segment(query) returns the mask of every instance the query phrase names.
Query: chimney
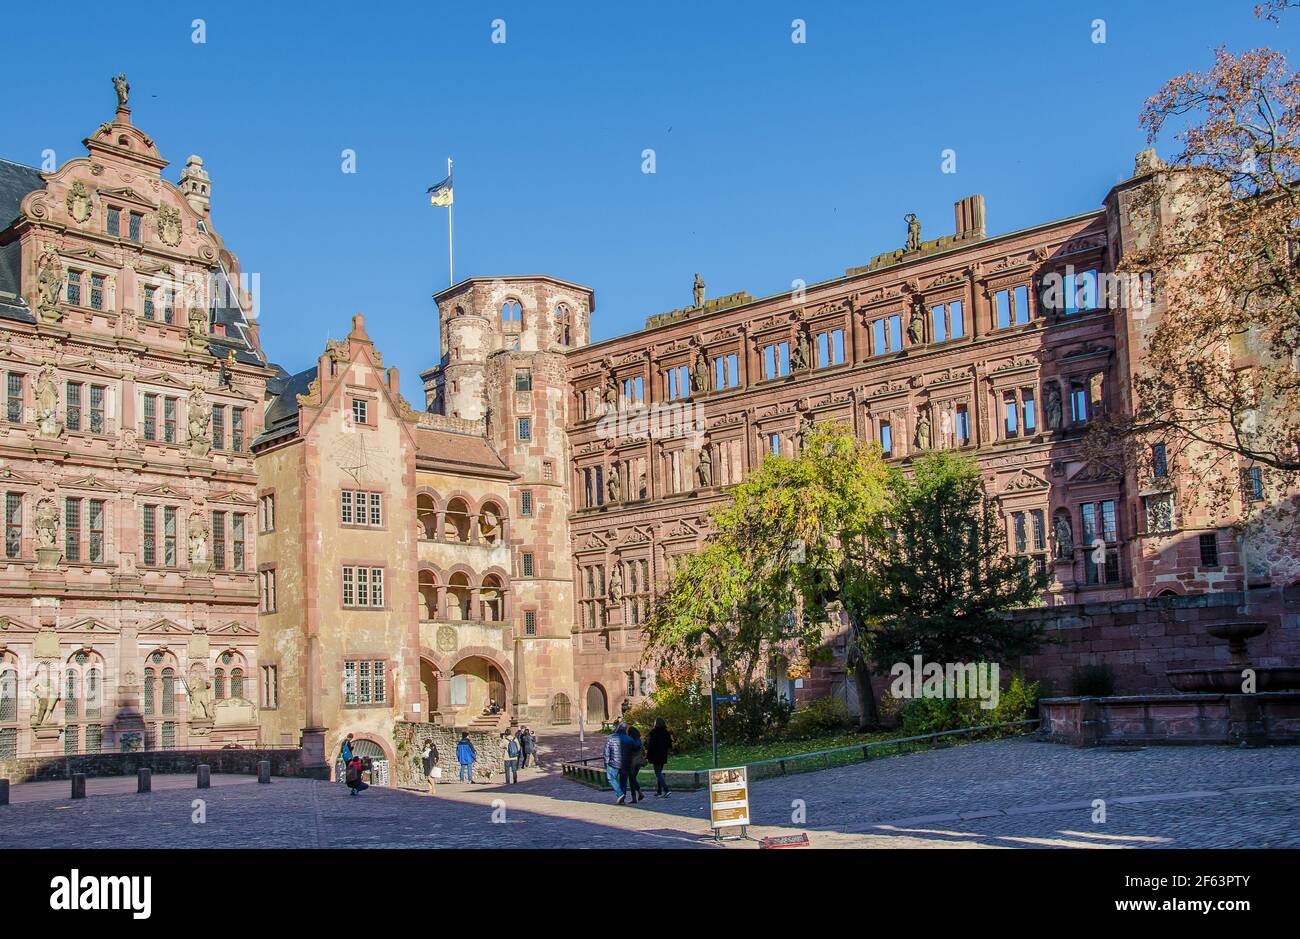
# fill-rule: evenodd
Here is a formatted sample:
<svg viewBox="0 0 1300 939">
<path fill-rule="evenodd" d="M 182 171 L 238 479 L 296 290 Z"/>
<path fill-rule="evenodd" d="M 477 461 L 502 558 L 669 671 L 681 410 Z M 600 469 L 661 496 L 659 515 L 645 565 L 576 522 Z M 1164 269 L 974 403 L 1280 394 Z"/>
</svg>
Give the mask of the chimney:
<svg viewBox="0 0 1300 939">
<path fill-rule="evenodd" d="M 985 208 L 983 196 L 976 194 L 962 199 L 954 204 L 955 224 L 955 237 L 957 241 L 972 240 L 980 240 L 986 237 Z"/>
<path fill-rule="evenodd" d="M 203 167 L 203 160 L 197 155 L 190 155 L 180 177 L 179 186 L 189 205 L 197 212 L 206 218 L 210 217 L 210 179 Z"/>
</svg>

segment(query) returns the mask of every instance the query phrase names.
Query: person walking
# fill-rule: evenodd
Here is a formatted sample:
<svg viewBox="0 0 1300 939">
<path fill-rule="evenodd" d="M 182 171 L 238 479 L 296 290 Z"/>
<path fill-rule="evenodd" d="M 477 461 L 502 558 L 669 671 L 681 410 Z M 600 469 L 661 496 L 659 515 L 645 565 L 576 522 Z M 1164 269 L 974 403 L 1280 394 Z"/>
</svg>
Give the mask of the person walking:
<svg viewBox="0 0 1300 939">
<path fill-rule="evenodd" d="M 604 758 L 608 781 L 616 796 L 616 804 L 625 804 L 625 792 L 622 784 L 623 750 L 622 738 L 619 725 L 611 732 L 606 741 L 604 752 Z"/>
<path fill-rule="evenodd" d="M 518 737 L 518 742 L 521 750 L 519 768 L 521 769 L 526 768 L 530 758 L 533 754 L 532 747 L 532 740 L 531 731 L 526 727 L 522 727 L 519 732 Z"/>
<path fill-rule="evenodd" d="M 439 758 L 439 754 L 435 743 L 431 739 L 426 742 L 422 751 L 422 765 L 429 793 L 435 793 L 435 769 L 439 777 L 441 773 L 437 766 Z"/>
<path fill-rule="evenodd" d="M 672 747 L 672 736 L 663 717 L 657 717 L 654 726 L 647 737 L 646 746 L 646 757 L 652 767 L 656 777 L 656 797 L 666 797 L 669 793 L 669 788 L 663 771 Z"/>
<path fill-rule="evenodd" d="M 627 737 L 634 745 L 626 762 L 626 770 L 628 783 L 626 787 L 629 803 L 639 802 L 645 798 L 640 786 L 638 776 L 640 770 L 647 762 L 644 748 L 639 730 L 633 725 L 628 725 Z"/>
<path fill-rule="evenodd" d="M 477 758 L 476 750 L 469 738 L 468 732 L 462 731 L 461 737 L 457 744 L 457 758 L 459 765 L 459 780 L 473 784 L 473 765 Z"/>
<path fill-rule="evenodd" d="M 347 784 L 350 790 L 350 795 L 355 796 L 367 787 L 363 779 L 364 764 L 360 757 L 353 754 L 347 763 L 345 776 Z"/>
<path fill-rule="evenodd" d="M 534 767 L 539 770 L 541 769 L 540 762 L 540 753 L 535 732 L 529 727 L 527 734 L 527 745 Z"/>
<path fill-rule="evenodd" d="M 518 777 L 517 767 L 520 754 L 520 748 L 516 737 L 507 732 L 501 732 L 505 781 L 506 786 L 517 783 Z"/>
<path fill-rule="evenodd" d="M 340 753 L 340 761 L 343 765 L 345 777 L 354 755 L 352 746 L 353 734 L 349 732 L 342 741 Z"/>
</svg>

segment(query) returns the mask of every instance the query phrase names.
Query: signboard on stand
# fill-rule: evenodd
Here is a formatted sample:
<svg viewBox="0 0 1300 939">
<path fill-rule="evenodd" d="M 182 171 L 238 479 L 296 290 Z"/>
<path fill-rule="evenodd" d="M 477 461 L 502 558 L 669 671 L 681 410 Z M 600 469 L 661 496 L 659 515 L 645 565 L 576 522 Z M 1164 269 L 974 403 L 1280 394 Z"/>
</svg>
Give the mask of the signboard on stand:
<svg viewBox="0 0 1300 939">
<path fill-rule="evenodd" d="M 747 767 L 709 769 L 710 817 L 710 826 L 716 837 L 720 836 L 722 829 L 738 827 L 742 828 L 741 837 L 745 826 L 750 825 L 748 794 Z"/>
</svg>

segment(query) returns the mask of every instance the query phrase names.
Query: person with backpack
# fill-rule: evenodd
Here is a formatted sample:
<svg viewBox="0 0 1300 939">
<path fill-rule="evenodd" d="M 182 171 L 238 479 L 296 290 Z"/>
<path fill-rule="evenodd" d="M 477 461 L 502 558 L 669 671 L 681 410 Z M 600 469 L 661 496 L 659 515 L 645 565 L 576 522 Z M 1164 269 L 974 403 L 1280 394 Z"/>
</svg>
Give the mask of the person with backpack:
<svg viewBox="0 0 1300 939">
<path fill-rule="evenodd" d="M 345 776 L 347 784 L 350 790 L 350 795 L 355 796 L 369 786 L 363 781 L 364 764 L 361 758 L 353 754 L 347 763 Z"/>
<path fill-rule="evenodd" d="M 502 745 L 505 781 L 506 785 L 517 783 L 518 777 L 517 767 L 521 750 L 517 738 L 508 732 L 502 732 L 501 737 L 503 741 Z"/>
<path fill-rule="evenodd" d="M 607 738 L 604 750 L 604 759 L 608 781 L 616 796 L 616 803 L 620 805 L 625 804 L 625 793 L 623 785 L 623 746 L 621 740 L 621 725 L 617 725 Z"/>
<path fill-rule="evenodd" d="M 654 726 L 647 737 L 646 746 L 646 756 L 648 761 L 653 768 L 656 778 L 656 797 L 666 797 L 669 793 L 669 788 L 663 770 L 672 747 L 672 736 L 663 717 L 657 717 Z"/>
<path fill-rule="evenodd" d="M 476 750 L 469 738 L 468 732 L 462 731 L 461 738 L 457 744 L 457 757 L 459 765 L 459 780 L 473 784 L 473 765 L 477 758 Z"/>
<path fill-rule="evenodd" d="M 634 725 L 628 725 L 627 735 L 631 743 L 635 745 L 630 752 L 626 764 L 627 783 L 626 787 L 629 804 L 644 800 L 644 794 L 639 784 L 638 774 L 640 770 L 647 762 L 644 746 L 642 745 L 640 732 Z"/>
<path fill-rule="evenodd" d="M 435 793 L 435 771 L 437 776 L 441 775 L 440 771 L 437 766 L 439 758 L 439 754 L 435 743 L 431 739 L 426 742 L 422 751 L 422 766 L 429 793 Z"/>
</svg>

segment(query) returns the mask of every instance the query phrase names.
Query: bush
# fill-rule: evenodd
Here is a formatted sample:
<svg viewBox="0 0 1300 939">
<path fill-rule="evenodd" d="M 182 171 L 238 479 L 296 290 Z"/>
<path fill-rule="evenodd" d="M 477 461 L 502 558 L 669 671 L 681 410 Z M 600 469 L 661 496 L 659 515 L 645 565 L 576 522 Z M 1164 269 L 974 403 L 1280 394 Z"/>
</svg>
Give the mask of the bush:
<svg viewBox="0 0 1300 939">
<path fill-rule="evenodd" d="M 1029 682 L 1021 674 L 1014 674 L 1007 687 L 1000 690 L 997 706 L 991 709 L 982 708 L 977 698 L 917 698 L 906 701 L 902 709 L 902 729 L 906 735 L 914 736 L 972 727 L 1026 720 L 1036 716 L 1039 687 L 1038 682 Z"/>
<path fill-rule="evenodd" d="M 654 725 L 656 717 L 663 717 L 673 735 L 677 752 L 707 748 L 711 743 L 710 709 L 707 690 L 694 685 L 679 686 L 661 684 L 651 698 L 632 707 L 623 718 L 626 722 L 637 727 L 644 737 Z M 792 706 L 781 700 L 774 688 L 752 687 L 735 692 L 739 699 L 734 703 L 720 703 L 717 707 L 718 738 L 733 743 L 754 742 L 781 732 L 790 719 Z"/>
<path fill-rule="evenodd" d="M 848 706 L 843 700 L 833 697 L 824 697 L 813 700 L 794 710 L 785 729 L 785 736 L 790 739 L 808 739 L 845 729 L 853 722 Z"/>
<path fill-rule="evenodd" d="M 717 720 L 719 736 L 731 742 L 757 742 L 767 735 L 780 732 L 789 721 L 793 705 L 780 697 L 775 687 L 751 686 L 736 692 L 737 702 L 718 704 Z"/>
<path fill-rule="evenodd" d="M 1115 675 L 1111 666 L 1104 664 L 1091 664 L 1075 667 L 1070 676 L 1071 693 L 1076 696 L 1093 697 L 1104 697 L 1113 695 L 1115 687 Z"/>
</svg>

